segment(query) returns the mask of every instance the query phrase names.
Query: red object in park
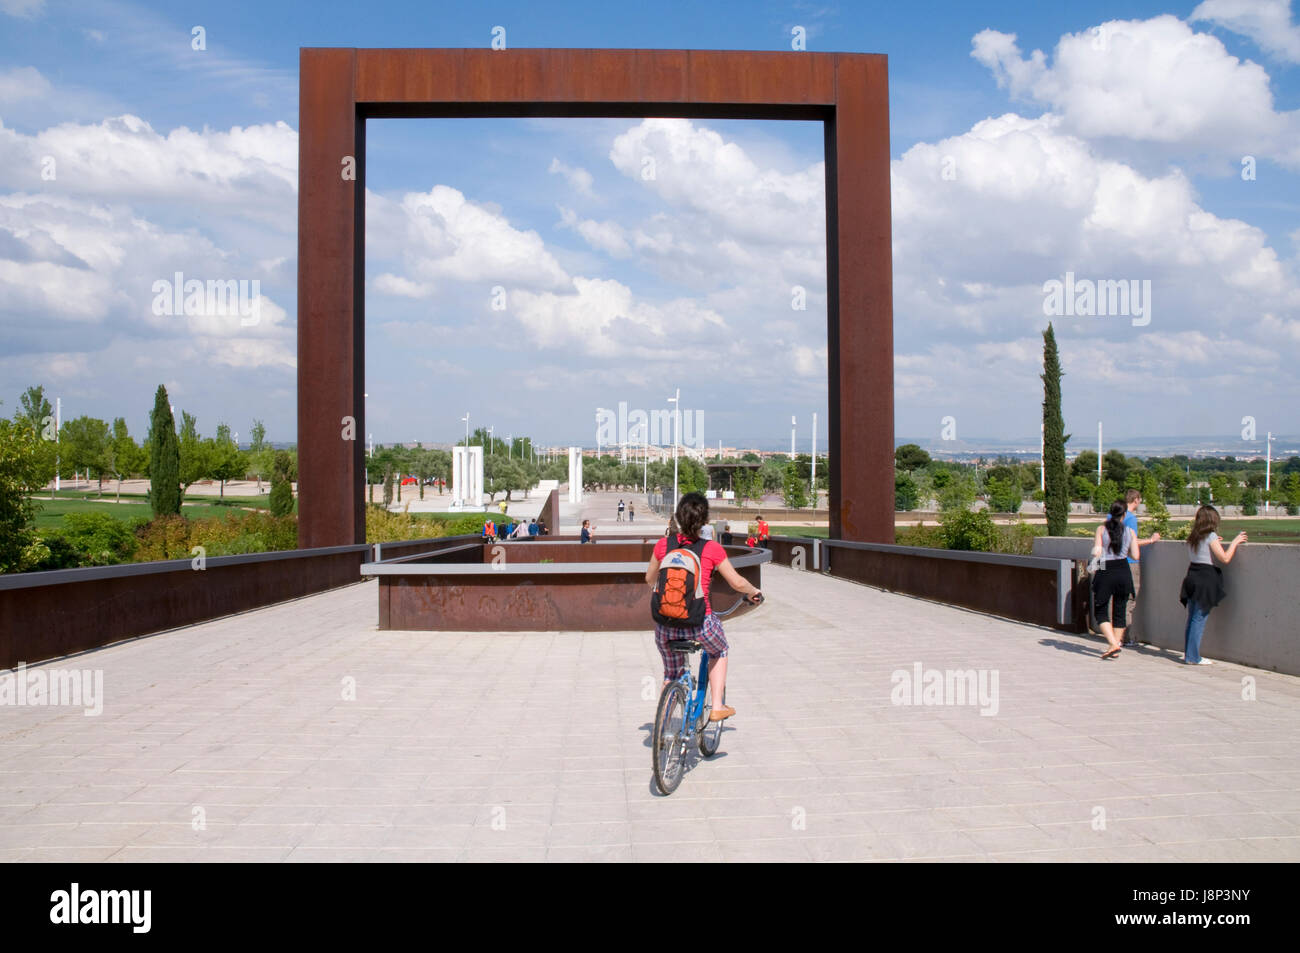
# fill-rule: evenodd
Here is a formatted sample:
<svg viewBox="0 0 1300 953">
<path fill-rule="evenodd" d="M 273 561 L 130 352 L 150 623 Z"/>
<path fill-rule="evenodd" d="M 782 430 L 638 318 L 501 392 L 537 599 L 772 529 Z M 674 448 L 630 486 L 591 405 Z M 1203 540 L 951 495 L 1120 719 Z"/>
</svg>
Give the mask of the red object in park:
<svg viewBox="0 0 1300 953">
<path fill-rule="evenodd" d="M 417 479 L 413 477 L 407 477 L 402 479 L 401 484 L 404 486 L 409 485 L 413 485 L 418 483 Z"/>
</svg>

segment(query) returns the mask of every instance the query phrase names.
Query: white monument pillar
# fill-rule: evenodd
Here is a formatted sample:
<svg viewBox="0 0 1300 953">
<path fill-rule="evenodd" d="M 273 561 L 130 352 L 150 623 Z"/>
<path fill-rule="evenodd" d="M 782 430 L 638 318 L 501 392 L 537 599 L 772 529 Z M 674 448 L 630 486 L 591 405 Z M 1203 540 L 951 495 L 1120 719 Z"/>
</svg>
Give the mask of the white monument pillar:
<svg viewBox="0 0 1300 953">
<path fill-rule="evenodd" d="M 582 503 L 583 474 L 583 459 L 580 447 L 569 447 L 568 492 L 568 503 Z"/>
<path fill-rule="evenodd" d="M 452 508 L 465 508 L 474 509 L 481 508 L 484 482 L 483 477 L 483 447 L 453 447 L 452 474 Z"/>
</svg>

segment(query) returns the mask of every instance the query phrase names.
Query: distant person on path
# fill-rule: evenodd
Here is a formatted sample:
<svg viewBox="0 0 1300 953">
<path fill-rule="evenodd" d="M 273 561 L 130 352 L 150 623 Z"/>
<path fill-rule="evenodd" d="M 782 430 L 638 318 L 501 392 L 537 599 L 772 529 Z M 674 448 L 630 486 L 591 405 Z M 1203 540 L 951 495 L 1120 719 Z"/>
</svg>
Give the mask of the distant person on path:
<svg viewBox="0 0 1300 953">
<path fill-rule="evenodd" d="M 590 519 L 584 519 L 582 525 L 580 543 L 587 543 L 592 542 L 593 537 L 590 527 Z"/>
<path fill-rule="evenodd" d="M 1127 508 L 1126 503 L 1118 500 L 1111 505 L 1107 521 L 1097 528 L 1092 554 L 1099 562 L 1092 579 L 1094 615 L 1110 648 L 1100 656 L 1103 660 L 1116 658 L 1120 653 L 1126 624 L 1126 604 L 1133 591 L 1132 577 L 1127 560 L 1130 552 L 1140 558 L 1140 543 L 1135 532 L 1123 524 Z"/>
<path fill-rule="evenodd" d="M 1189 567 L 1181 587 L 1180 602 L 1187 607 L 1188 615 L 1185 633 L 1185 664 L 1209 665 L 1214 663 L 1200 656 L 1200 645 L 1210 611 L 1222 601 L 1226 594 L 1223 582 L 1222 570 L 1212 562 L 1216 558 L 1226 565 L 1231 561 L 1238 547 L 1247 541 L 1247 533 L 1239 532 L 1225 552 L 1217 532 L 1220 516 L 1213 506 L 1203 505 L 1198 509 L 1187 541 L 1190 551 Z"/>
<path fill-rule="evenodd" d="M 635 511 L 633 503 L 628 503 L 628 521 L 630 522 L 634 521 L 635 517 Z"/>
<path fill-rule="evenodd" d="M 757 515 L 757 533 L 758 545 L 765 548 L 768 546 L 769 532 L 769 528 L 767 523 L 761 515 Z"/>
<path fill-rule="evenodd" d="M 625 507 L 625 503 L 623 499 L 620 499 L 617 506 L 617 521 L 622 522 L 624 517 Z"/>
<path fill-rule="evenodd" d="M 700 538 L 712 541 L 714 538 L 714 531 L 712 525 L 706 523 L 700 530 Z"/>
<path fill-rule="evenodd" d="M 1133 582 L 1133 596 L 1127 605 L 1125 646 L 1136 646 L 1138 642 L 1135 626 L 1137 618 L 1136 606 L 1141 584 L 1141 575 L 1140 562 L 1129 555 L 1128 562 Z M 1142 501 L 1140 493 L 1137 489 L 1128 489 L 1125 495 L 1127 511 L 1124 517 L 1124 525 L 1136 535 L 1139 529 L 1137 511 Z M 1161 535 L 1157 532 L 1144 542 L 1152 543 L 1160 540 Z"/>
<path fill-rule="evenodd" d="M 658 584 L 660 565 L 670 550 L 682 548 L 690 550 L 698 558 L 701 568 L 700 587 L 703 591 L 706 612 L 702 626 L 695 628 L 681 628 L 655 624 L 655 639 L 664 667 L 664 685 L 680 677 L 685 672 L 686 654 L 670 651 L 667 647 L 668 640 L 691 639 L 701 642 L 708 654 L 708 676 L 712 705 L 709 721 L 720 721 L 735 715 L 735 709 L 724 704 L 729 646 L 721 623 L 711 606 L 710 591 L 713 572 L 718 571 L 734 591 L 757 603 L 761 593 L 734 569 L 725 551 L 718 543 L 702 539 L 698 533 L 708 520 L 708 501 L 701 493 L 693 492 L 684 495 L 678 505 L 674 521 L 683 531 L 657 541 L 646 574 L 646 582 L 653 587 Z"/>
<path fill-rule="evenodd" d="M 511 537 L 515 539 L 522 539 L 527 538 L 529 531 L 529 524 L 522 521 L 514 525 Z"/>
<path fill-rule="evenodd" d="M 530 539 L 534 539 L 538 536 L 540 531 L 535 517 L 529 523 L 527 532 Z"/>
</svg>

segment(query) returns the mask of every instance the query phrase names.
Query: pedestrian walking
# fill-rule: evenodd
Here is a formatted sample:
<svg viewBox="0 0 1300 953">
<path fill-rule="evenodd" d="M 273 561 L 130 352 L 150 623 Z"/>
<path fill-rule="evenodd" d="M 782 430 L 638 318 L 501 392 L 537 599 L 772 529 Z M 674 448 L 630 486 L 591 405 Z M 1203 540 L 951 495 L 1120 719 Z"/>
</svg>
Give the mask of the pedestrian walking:
<svg viewBox="0 0 1300 953">
<path fill-rule="evenodd" d="M 1133 530 L 1124 525 L 1124 516 L 1127 510 L 1126 502 L 1117 500 L 1111 505 L 1108 520 L 1096 529 L 1090 567 L 1092 571 L 1092 591 L 1094 614 L 1102 634 L 1108 642 L 1108 650 L 1100 656 L 1103 660 L 1116 658 L 1120 653 L 1126 625 L 1126 604 L 1133 591 L 1132 577 L 1127 560 L 1130 553 L 1139 559 L 1141 543 Z"/>
</svg>

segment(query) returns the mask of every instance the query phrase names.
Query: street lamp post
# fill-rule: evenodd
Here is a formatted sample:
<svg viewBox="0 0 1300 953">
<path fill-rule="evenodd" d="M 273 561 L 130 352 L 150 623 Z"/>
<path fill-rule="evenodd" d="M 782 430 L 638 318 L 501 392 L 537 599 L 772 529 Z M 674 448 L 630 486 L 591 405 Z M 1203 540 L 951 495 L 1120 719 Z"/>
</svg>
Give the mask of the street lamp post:
<svg viewBox="0 0 1300 953">
<path fill-rule="evenodd" d="M 494 431 L 494 427 L 490 426 L 486 428 L 488 436 L 488 443 L 489 455 L 493 454 L 492 453 L 492 439 Z"/>
<path fill-rule="evenodd" d="M 470 433 L 469 429 L 470 413 L 467 411 L 466 415 L 461 419 L 466 425 L 466 431 L 465 446 L 469 448 L 469 439 Z"/>
<path fill-rule="evenodd" d="M 674 404 L 674 446 L 673 450 L 674 470 L 674 489 L 672 513 L 675 514 L 678 501 L 679 486 L 678 469 L 678 446 L 680 434 L 680 388 L 676 388 L 676 396 L 666 399 Z"/>
<path fill-rule="evenodd" d="M 1270 514 L 1270 501 L 1269 499 L 1271 487 L 1271 445 L 1274 439 L 1270 431 L 1266 433 L 1266 474 L 1265 503 L 1266 515 Z"/>
</svg>

